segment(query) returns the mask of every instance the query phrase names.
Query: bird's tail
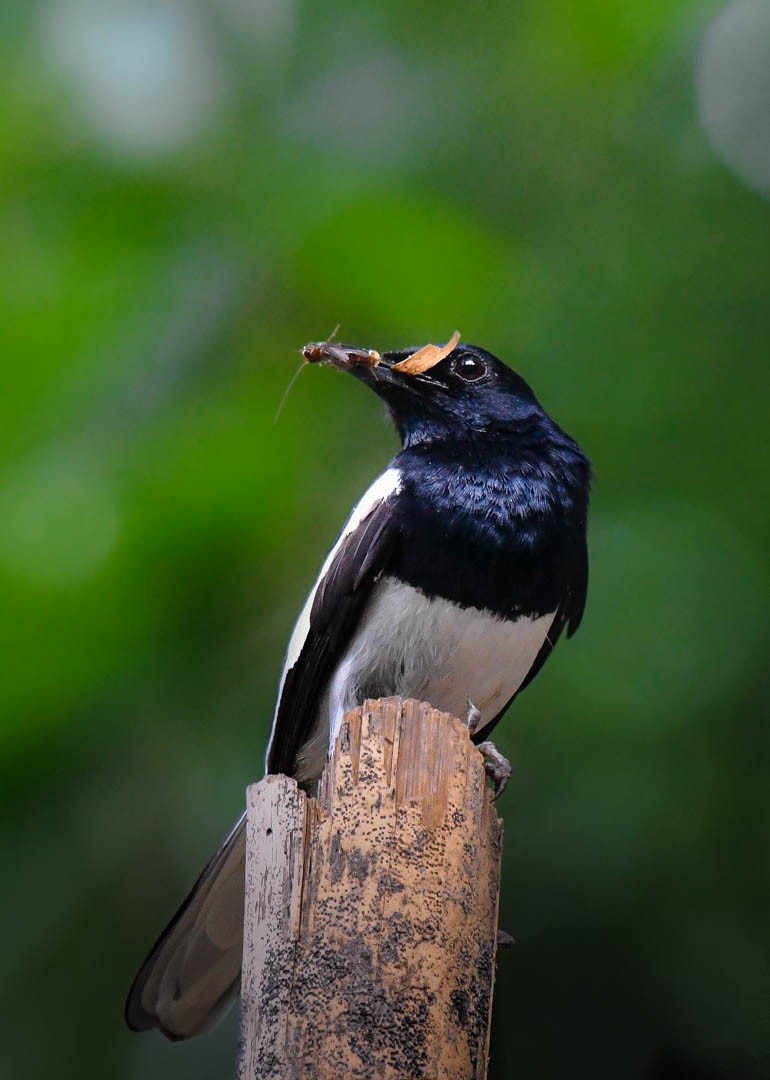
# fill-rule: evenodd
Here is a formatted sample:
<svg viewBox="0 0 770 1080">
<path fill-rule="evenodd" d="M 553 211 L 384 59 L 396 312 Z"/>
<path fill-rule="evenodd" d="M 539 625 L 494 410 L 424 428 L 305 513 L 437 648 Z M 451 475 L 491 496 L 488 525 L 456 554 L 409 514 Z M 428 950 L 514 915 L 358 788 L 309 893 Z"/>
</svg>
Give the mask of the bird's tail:
<svg viewBox="0 0 770 1080">
<path fill-rule="evenodd" d="M 228 837 L 209 861 L 187 896 L 145 960 L 129 992 L 125 1008 L 126 1023 L 134 1030 L 141 1031 L 156 1027 L 172 1040 L 180 1040 L 203 1033 L 214 1025 L 239 991 L 242 955 L 245 853 L 245 814 L 239 820 Z"/>
</svg>

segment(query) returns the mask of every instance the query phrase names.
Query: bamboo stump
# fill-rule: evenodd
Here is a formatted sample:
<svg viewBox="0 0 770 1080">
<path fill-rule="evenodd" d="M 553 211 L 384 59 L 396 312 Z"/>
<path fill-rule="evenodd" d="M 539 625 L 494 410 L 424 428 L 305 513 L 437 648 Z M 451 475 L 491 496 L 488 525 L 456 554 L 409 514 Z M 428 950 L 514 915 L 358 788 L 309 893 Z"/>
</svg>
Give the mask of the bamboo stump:
<svg viewBox="0 0 770 1080">
<path fill-rule="evenodd" d="M 272 775 L 248 789 L 246 892 L 239 1080 L 279 1080 L 348 1078 L 482 1080 L 486 1075 L 495 963 L 502 828 L 486 780 L 483 761 L 461 721 L 415 701 L 372 700 L 347 716 L 315 801 L 307 798 L 292 779 Z"/>
</svg>

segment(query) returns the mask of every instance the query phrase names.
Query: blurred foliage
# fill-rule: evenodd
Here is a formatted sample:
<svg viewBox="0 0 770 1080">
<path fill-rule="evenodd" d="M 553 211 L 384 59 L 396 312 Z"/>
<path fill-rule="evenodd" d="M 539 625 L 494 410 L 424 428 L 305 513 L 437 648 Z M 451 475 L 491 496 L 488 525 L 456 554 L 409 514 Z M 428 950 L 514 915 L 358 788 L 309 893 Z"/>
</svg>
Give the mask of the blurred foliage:
<svg viewBox="0 0 770 1080">
<path fill-rule="evenodd" d="M 455 327 L 518 367 L 595 462 L 591 592 L 586 620 L 498 731 L 516 767 L 504 805 L 506 837 L 502 923 L 519 944 L 500 958 L 491 1077 L 642 1077 L 660 1053 L 704 1063 L 725 1076 L 770 1076 L 770 847 L 768 659 L 770 207 L 719 162 L 699 123 L 693 79 L 700 45 L 719 3 L 491 0 L 483 5 L 298 3 L 287 0 L 36 0 L 2 8 L 0 42 L 0 311 L 4 356 L 0 419 L 0 768 L 3 796 L 2 1075 L 206 1079 L 232 1069 L 235 1016 L 205 1039 L 179 1047 L 123 1030 L 121 1000 L 145 949 L 241 806 L 245 784 L 259 775 L 283 649 L 306 589 L 352 502 L 397 446 L 376 402 L 352 381 L 322 370 L 305 371 L 273 421 L 302 344 L 342 325 L 342 339 L 382 349 L 446 338 Z"/>
</svg>

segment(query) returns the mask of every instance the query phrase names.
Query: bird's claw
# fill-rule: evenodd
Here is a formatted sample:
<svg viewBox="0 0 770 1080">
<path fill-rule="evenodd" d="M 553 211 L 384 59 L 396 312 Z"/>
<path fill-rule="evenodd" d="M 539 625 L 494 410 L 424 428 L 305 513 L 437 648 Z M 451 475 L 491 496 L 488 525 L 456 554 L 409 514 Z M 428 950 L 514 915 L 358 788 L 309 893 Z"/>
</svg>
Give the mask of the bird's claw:
<svg viewBox="0 0 770 1080">
<path fill-rule="evenodd" d="M 468 696 L 467 701 L 466 723 L 470 735 L 473 736 L 478 728 L 482 718 L 481 712 L 473 703 Z"/>
<path fill-rule="evenodd" d="M 502 949 L 506 950 L 514 948 L 516 944 L 514 937 L 506 931 L 498 929 L 497 931 L 496 942 L 498 950 Z"/>
<path fill-rule="evenodd" d="M 495 800 L 501 796 L 506 787 L 512 773 L 510 762 L 496 747 L 490 740 L 478 744 L 477 748 L 484 758 L 486 774 L 492 780 L 494 787 L 494 796 Z"/>
</svg>

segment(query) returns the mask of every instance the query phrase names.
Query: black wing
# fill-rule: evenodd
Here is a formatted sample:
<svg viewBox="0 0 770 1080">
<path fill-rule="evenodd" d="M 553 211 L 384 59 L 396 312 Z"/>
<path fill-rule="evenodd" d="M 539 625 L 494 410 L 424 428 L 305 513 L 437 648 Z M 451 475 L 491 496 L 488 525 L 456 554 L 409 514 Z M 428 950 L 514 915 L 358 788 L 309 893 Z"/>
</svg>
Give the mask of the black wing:
<svg viewBox="0 0 770 1080">
<path fill-rule="evenodd" d="M 125 1014 L 129 1026 L 138 1031 L 155 1026 L 172 1039 L 188 1038 L 209 1028 L 239 988 L 241 962 L 244 891 L 245 815 L 211 860 L 146 959 L 129 994 Z M 297 659 L 285 674 L 268 761 L 269 771 L 291 773 L 297 753 L 312 728 L 328 681 L 355 628 L 374 582 L 383 571 L 396 534 L 392 509 L 398 486 L 385 475 L 363 499 L 350 522 L 334 549 L 316 588 L 309 614 L 309 628 Z"/>
<path fill-rule="evenodd" d="M 568 638 L 573 636 L 581 623 L 585 608 L 588 583 L 588 555 L 586 543 L 583 542 L 577 557 L 570 582 L 558 607 L 545 641 L 539 651 L 529 671 L 516 692 L 490 723 L 480 730 L 474 742 L 483 741 L 502 717 L 519 694 L 529 685 L 539 672 L 552 652 L 566 625 Z"/>
<path fill-rule="evenodd" d="M 266 763 L 268 772 L 293 774 L 298 752 L 313 731 L 323 697 L 336 666 L 351 638 L 375 583 L 385 570 L 398 533 L 393 510 L 397 494 L 393 492 L 378 502 L 351 532 L 343 533 L 316 587 L 309 616 L 309 627 L 297 659 L 285 672 Z"/>
</svg>

